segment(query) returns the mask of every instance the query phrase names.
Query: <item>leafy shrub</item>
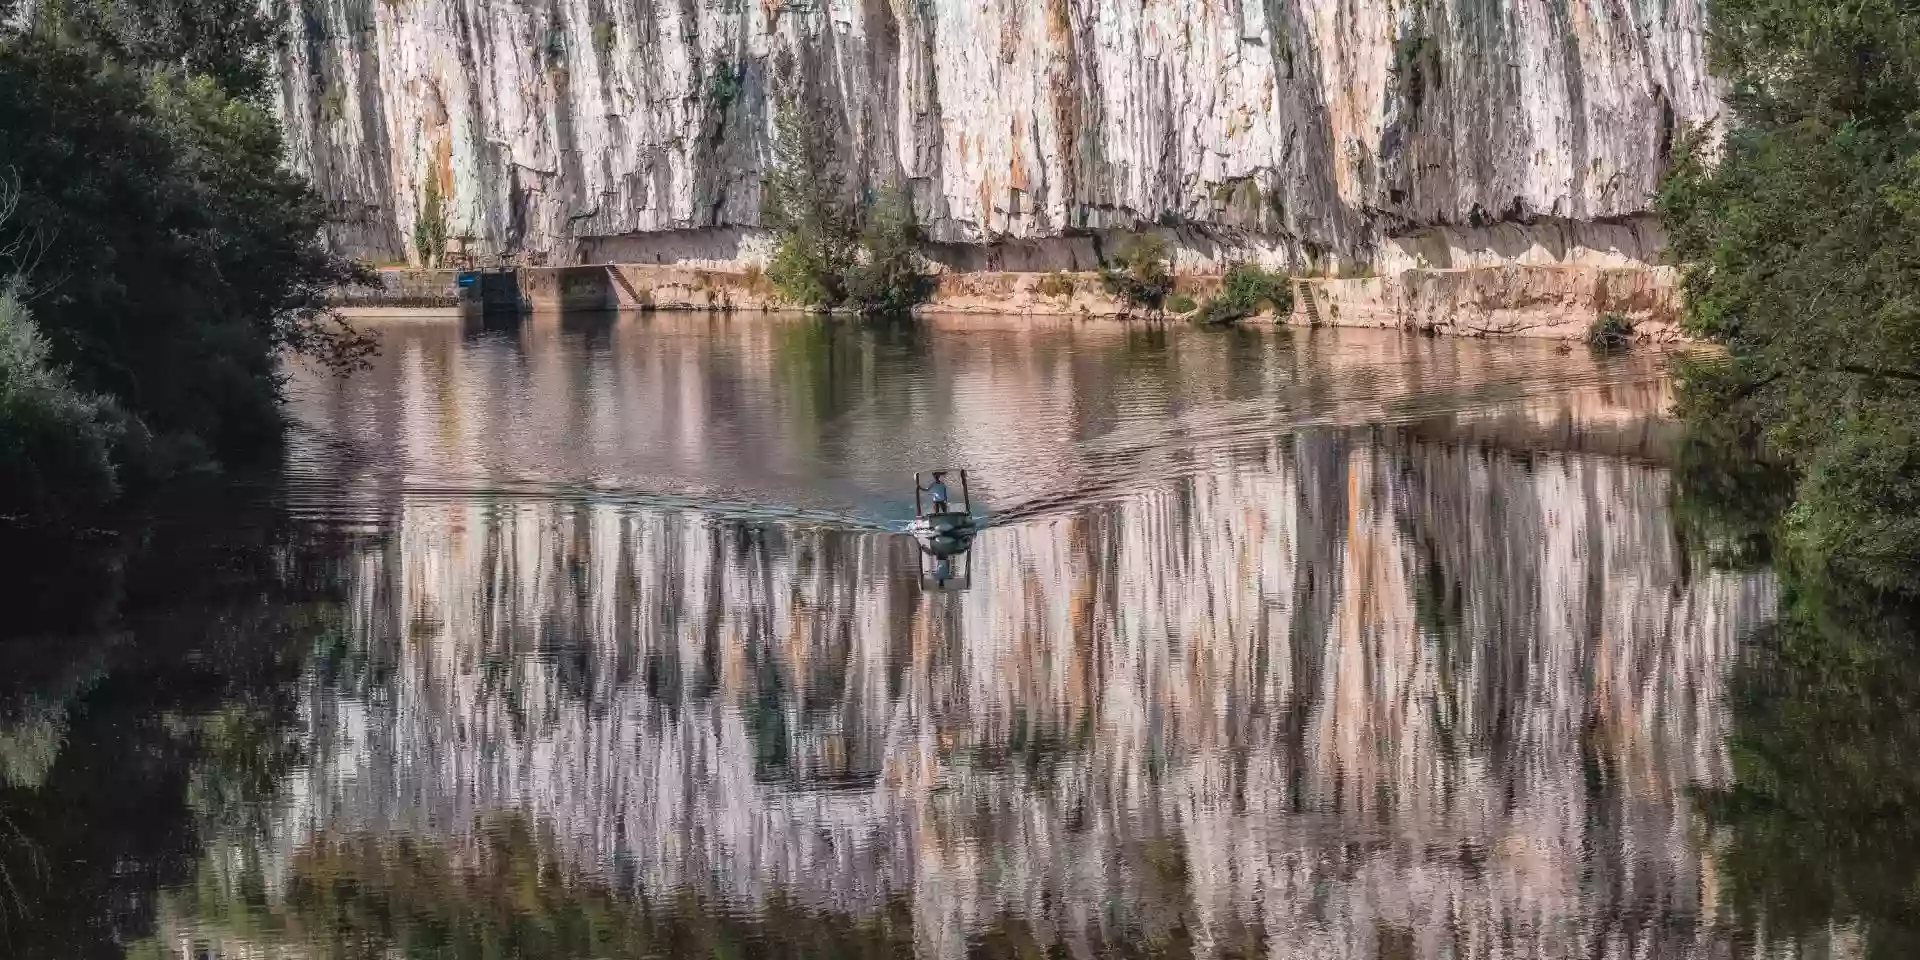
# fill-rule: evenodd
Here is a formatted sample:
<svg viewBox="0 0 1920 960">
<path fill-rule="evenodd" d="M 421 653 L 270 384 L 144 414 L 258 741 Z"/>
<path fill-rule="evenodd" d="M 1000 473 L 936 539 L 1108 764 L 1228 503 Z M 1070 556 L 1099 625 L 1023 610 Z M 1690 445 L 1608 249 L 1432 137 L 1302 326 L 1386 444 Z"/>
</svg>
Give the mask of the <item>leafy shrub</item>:
<svg viewBox="0 0 1920 960">
<path fill-rule="evenodd" d="M 1291 311 L 1293 303 L 1292 289 L 1285 274 L 1268 271 L 1256 264 L 1240 263 L 1230 267 L 1223 276 L 1220 289 L 1201 309 L 1196 319 L 1201 323 L 1216 325 L 1233 323 L 1254 315 L 1269 304 L 1279 316 Z"/>
<path fill-rule="evenodd" d="M 908 196 L 903 191 L 890 190 L 883 193 L 868 210 L 861 238 L 862 259 L 849 268 L 844 286 L 846 301 L 860 312 L 868 314 L 894 314 L 907 312 L 930 297 L 934 283 L 919 252 L 921 233 Z"/>
<path fill-rule="evenodd" d="M 1136 235 L 1121 249 L 1116 266 L 1106 267 L 1099 271 L 1103 286 L 1108 293 L 1119 298 L 1128 308 L 1141 309 L 1157 314 L 1163 310 L 1165 300 L 1174 287 L 1166 241 L 1155 235 Z"/>
<path fill-rule="evenodd" d="M 1061 271 L 1056 270 L 1042 277 L 1035 289 L 1040 295 L 1051 298 L 1063 298 L 1070 297 L 1076 292 L 1077 286 L 1075 279 Z"/>
<path fill-rule="evenodd" d="M 1784 524 L 1784 545 L 1800 557 L 1825 560 L 1829 570 L 1847 580 L 1890 591 L 1913 591 L 1920 580 L 1920 494 L 1920 412 L 1871 408 L 1843 419 L 1814 455 Z"/>
<path fill-rule="evenodd" d="M 1183 315 L 1192 312 L 1196 307 L 1196 303 L 1191 296 L 1184 294 L 1176 294 L 1167 299 L 1166 307 L 1170 312 Z"/>
<path fill-rule="evenodd" d="M 821 243 L 809 241 L 806 236 L 797 232 L 781 234 L 764 273 L 783 298 L 800 307 L 830 307 L 841 299 L 845 273 L 850 264 L 844 263 Z"/>
<path fill-rule="evenodd" d="M 0 294 L 0 512 L 47 515 L 101 506 L 117 494 L 117 485 L 112 457 L 120 416 L 105 399 L 84 395 L 73 389 L 63 372 L 50 366 L 48 345 L 12 288 Z"/>
<path fill-rule="evenodd" d="M 1595 318 L 1584 335 L 1585 342 L 1591 347 L 1605 351 L 1623 350 L 1632 345 L 1634 330 L 1632 322 L 1622 314 L 1615 312 L 1606 312 Z"/>
</svg>

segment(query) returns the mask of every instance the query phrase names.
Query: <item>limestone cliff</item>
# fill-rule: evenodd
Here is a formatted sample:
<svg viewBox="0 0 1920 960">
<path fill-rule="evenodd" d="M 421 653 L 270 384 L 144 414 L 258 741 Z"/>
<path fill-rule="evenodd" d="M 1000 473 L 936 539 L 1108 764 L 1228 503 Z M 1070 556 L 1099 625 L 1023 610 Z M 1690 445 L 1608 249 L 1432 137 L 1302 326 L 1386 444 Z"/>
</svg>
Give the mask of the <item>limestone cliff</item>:
<svg viewBox="0 0 1920 960">
<path fill-rule="evenodd" d="M 406 258 L 428 176 L 438 178 L 450 231 L 472 252 L 533 262 L 733 260 L 753 250 L 775 95 L 805 87 L 825 101 L 859 184 L 904 184 L 948 263 L 1006 269 L 1085 266 L 1103 232 L 1156 224 L 1177 234 L 1187 257 L 1251 254 L 1286 263 L 1324 252 L 1379 265 L 1576 257 L 1644 259 L 1659 242 L 1639 220 L 1677 132 L 1718 116 L 1720 91 L 1704 70 L 1700 0 L 520 0 L 294 0 L 281 85 L 292 158 L 337 206 L 336 240 L 349 251 L 381 259 Z"/>
</svg>

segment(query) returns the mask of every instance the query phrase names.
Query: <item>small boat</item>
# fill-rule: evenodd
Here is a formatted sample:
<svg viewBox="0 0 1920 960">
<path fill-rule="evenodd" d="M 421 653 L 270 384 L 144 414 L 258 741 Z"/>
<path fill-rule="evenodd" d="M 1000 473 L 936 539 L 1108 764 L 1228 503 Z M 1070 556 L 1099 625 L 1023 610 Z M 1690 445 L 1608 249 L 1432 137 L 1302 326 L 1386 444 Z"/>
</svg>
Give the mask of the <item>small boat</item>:
<svg viewBox="0 0 1920 960">
<path fill-rule="evenodd" d="M 921 495 L 930 485 L 922 481 L 927 474 L 916 473 L 914 478 L 916 515 L 910 527 L 911 532 L 925 553 L 934 557 L 950 557 L 966 553 L 979 529 L 979 524 L 972 514 L 967 472 L 961 471 L 940 471 L 938 475 L 958 473 L 960 487 L 958 500 L 946 501 L 946 510 L 930 510 Z"/>
<path fill-rule="evenodd" d="M 947 512 L 923 514 L 913 522 L 913 530 L 917 535 L 928 536 L 970 536 L 977 532 L 976 522 L 970 513 L 962 511 L 947 511 Z"/>
</svg>

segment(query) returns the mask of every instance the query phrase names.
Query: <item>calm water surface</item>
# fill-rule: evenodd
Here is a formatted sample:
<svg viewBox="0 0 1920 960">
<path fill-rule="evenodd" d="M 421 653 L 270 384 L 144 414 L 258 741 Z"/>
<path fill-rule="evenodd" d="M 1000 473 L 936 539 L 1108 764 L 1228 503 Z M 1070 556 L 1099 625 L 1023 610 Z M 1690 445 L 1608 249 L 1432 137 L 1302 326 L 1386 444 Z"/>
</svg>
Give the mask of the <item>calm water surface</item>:
<svg viewBox="0 0 1920 960">
<path fill-rule="evenodd" d="M 295 958 L 879 956 L 1692 957 L 1858 955 L 1880 934 L 1857 904 L 1808 905 L 1764 866 L 1784 859 L 1716 814 L 1745 783 L 1748 673 L 1783 607 L 1773 573 L 1712 563 L 1677 528 L 1665 358 L 1363 332 L 1208 331 L 970 320 L 878 327 L 762 317 L 656 316 L 536 320 L 507 331 L 393 325 L 373 370 L 344 381 L 304 374 L 293 383 L 294 440 L 283 480 L 99 541 L 75 560 L 12 552 L 15 581 L 31 585 L 8 641 L 0 745 L 0 941 L 17 956 Z M 907 535 L 914 470 L 966 466 L 986 528 L 943 587 Z"/>
</svg>

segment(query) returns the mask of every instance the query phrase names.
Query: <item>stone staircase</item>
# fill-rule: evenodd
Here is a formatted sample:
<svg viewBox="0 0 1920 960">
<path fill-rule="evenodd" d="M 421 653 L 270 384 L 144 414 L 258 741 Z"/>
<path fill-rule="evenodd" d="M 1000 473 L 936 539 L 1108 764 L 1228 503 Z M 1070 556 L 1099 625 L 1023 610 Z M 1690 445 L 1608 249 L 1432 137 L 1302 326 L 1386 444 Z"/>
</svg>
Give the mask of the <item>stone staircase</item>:
<svg viewBox="0 0 1920 960">
<path fill-rule="evenodd" d="M 1295 296 L 1298 303 L 1298 311 L 1310 326 L 1319 326 L 1324 322 L 1311 286 L 1307 281 L 1294 281 Z"/>
</svg>

